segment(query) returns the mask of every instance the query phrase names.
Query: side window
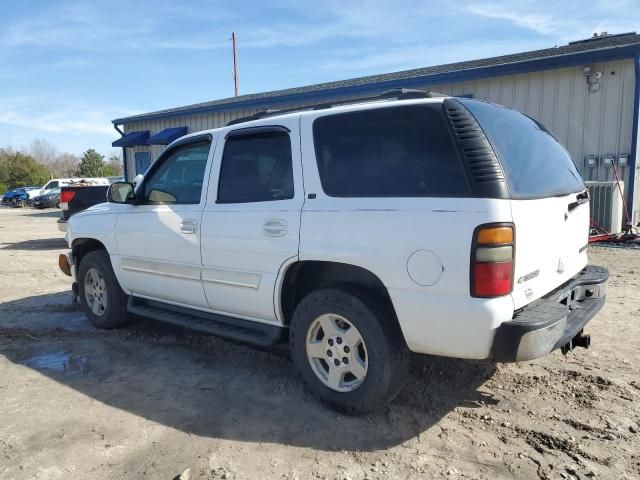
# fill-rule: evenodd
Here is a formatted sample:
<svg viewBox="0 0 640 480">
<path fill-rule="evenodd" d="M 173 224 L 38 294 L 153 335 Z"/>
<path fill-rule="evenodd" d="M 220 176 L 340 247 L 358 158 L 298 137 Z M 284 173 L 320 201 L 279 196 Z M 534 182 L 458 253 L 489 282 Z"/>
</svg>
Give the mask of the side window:
<svg viewBox="0 0 640 480">
<path fill-rule="evenodd" d="M 150 203 L 179 204 L 196 204 L 200 203 L 202 189 L 207 160 L 211 144 L 209 140 L 175 148 L 163 159 L 157 168 L 144 183 L 144 199 Z"/>
<path fill-rule="evenodd" d="M 47 190 L 56 188 L 59 186 L 59 182 L 57 181 L 50 181 L 45 187 Z"/>
<path fill-rule="evenodd" d="M 443 116 L 441 104 L 380 108 L 319 117 L 314 123 L 314 139 L 317 163 L 323 189 L 327 195 L 349 197 L 410 197 L 433 196 L 462 197 L 471 195 L 471 191 L 462 162 L 458 154 Z"/>
<path fill-rule="evenodd" d="M 292 166 L 291 144 L 289 136 L 286 132 L 272 131 L 228 137 L 223 153 L 218 190 L 217 203 L 242 203 L 272 201 L 294 198 L 294 184 Z"/>
</svg>

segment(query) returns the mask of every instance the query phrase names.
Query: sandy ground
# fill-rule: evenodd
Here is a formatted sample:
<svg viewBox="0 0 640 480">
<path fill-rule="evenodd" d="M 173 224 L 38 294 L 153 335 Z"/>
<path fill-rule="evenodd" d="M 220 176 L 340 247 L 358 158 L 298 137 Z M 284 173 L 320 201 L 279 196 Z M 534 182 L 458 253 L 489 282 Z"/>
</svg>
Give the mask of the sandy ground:
<svg viewBox="0 0 640 480">
<path fill-rule="evenodd" d="M 640 250 L 591 248 L 591 262 L 611 268 L 608 305 L 588 326 L 594 345 L 563 357 L 559 351 L 537 361 L 521 364 L 498 364 L 421 356 L 414 359 L 408 388 L 384 411 L 365 417 L 347 418 L 325 408 L 305 387 L 285 355 L 251 349 L 206 336 L 141 320 L 121 331 L 97 332 L 71 303 L 68 279 L 56 269 L 57 255 L 66 246 L 55 225 L 59 211 L 0 210 L 0 479 L 70 479 L 154 478 L 170 480 L 189 468 L 195 479 L 354 479 L 480 478 L 485 479 L 640 478 L 640 297 Z"/>
</svg>

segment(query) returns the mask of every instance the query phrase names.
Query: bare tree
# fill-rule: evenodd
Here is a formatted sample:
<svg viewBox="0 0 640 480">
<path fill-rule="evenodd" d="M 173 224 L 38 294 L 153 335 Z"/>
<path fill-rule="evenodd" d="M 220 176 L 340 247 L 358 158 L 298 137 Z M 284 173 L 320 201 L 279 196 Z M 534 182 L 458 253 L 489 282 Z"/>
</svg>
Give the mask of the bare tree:
<svg viewBox="0 0 640 480">
<path fill-rule="evenodd" d="M 121 163 L 122 161 L 122 150 L 118 148 L 112 148 L 110 153 L 109 155 L 109 159 L 111 160 L 115 158 L 117 158 Z"/>
<path fill-rule="evenodd" d="M 64 153 L 57 155 L 54 160 L 47 165 L 52 175 L 57 178 L 70 178 L 75 176 L 79 166 L 80 161 L 77 156 L 69 153 Z"/>
<path fill-rule="evenodd" d="M 56 160 L 57 155 L 57 151 L 55 146 L 46 140 L 42 139 L 34 139 L 31 144 L 28 153 L 37 161 L 42 164 L 47 165 L 51 163 Z"/>
<path fill-rule="evenodd" d="M 119 150 L 112 150 L 111 154 L 109 157 L 105 170 L 105 176 L 122 176 L 124 171 L 123 167 L 123 163 Z"/>
</svg>

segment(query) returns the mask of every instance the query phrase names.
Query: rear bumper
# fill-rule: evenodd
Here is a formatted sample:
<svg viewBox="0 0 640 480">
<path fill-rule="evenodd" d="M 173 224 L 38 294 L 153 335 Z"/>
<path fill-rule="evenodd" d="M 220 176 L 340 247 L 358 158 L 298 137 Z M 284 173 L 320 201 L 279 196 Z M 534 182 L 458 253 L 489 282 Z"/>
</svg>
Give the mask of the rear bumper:
<svg viewBox="0 0 640 480">
<path fill-rule="evenodd" d="M 61 219 L 58 220 L 57 223 L 58 230 L 64 233 L 66 233 L 67 229 L 67 220 L 61 218 Z"/>
<path fill-rule="evenodd" d="M 602 267 L 588 266 L 568 282 L 545 297 L 532 303 L 517 313 L 511 321 L 505 322 L 497 329 L 492 350 L 492 356 L 496 361 L 507 362 L 531 360 L 545 355 L 567 344 L 574 338 L 603 306 L 606 298 L 606 285 L 608 278 L 608 270 Z"/>
</svg>

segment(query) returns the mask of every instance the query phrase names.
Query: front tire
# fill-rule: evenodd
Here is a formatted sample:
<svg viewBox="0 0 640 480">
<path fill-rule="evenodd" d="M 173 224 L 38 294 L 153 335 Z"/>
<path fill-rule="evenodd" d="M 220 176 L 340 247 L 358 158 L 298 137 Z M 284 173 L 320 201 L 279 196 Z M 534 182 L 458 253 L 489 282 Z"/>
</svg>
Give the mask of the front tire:
<svg viewBox="0 0 640 480">
<path fill-rule="evenodd" d="M 364 414 L 381 408 L 390 402 L 400 391 L 408 370 L 409 352 L 392 313 L 384 304 L 380 305 L 371 297 L 356 291 L 328 288 L 314 291 L 305 297 L 296 307 L 290 327 L 290 344 L 292 357 L 296 366 L 312 390 L 326 403 L 338 411 L 353 415 Z"/>
<path fill-rule="evenodd" d="M 129 323 L 127 308 L 127 295 L 122 291 L 113 271 L 109 255 L 106 251 L 101 249 L 92 251 L 83 256 L 79 267 L 77 280 L 78 284 L 80 301 L 87 316 L 93 325 L 101 329 L 111 329 L 123 326 Z"/>
</svg>

